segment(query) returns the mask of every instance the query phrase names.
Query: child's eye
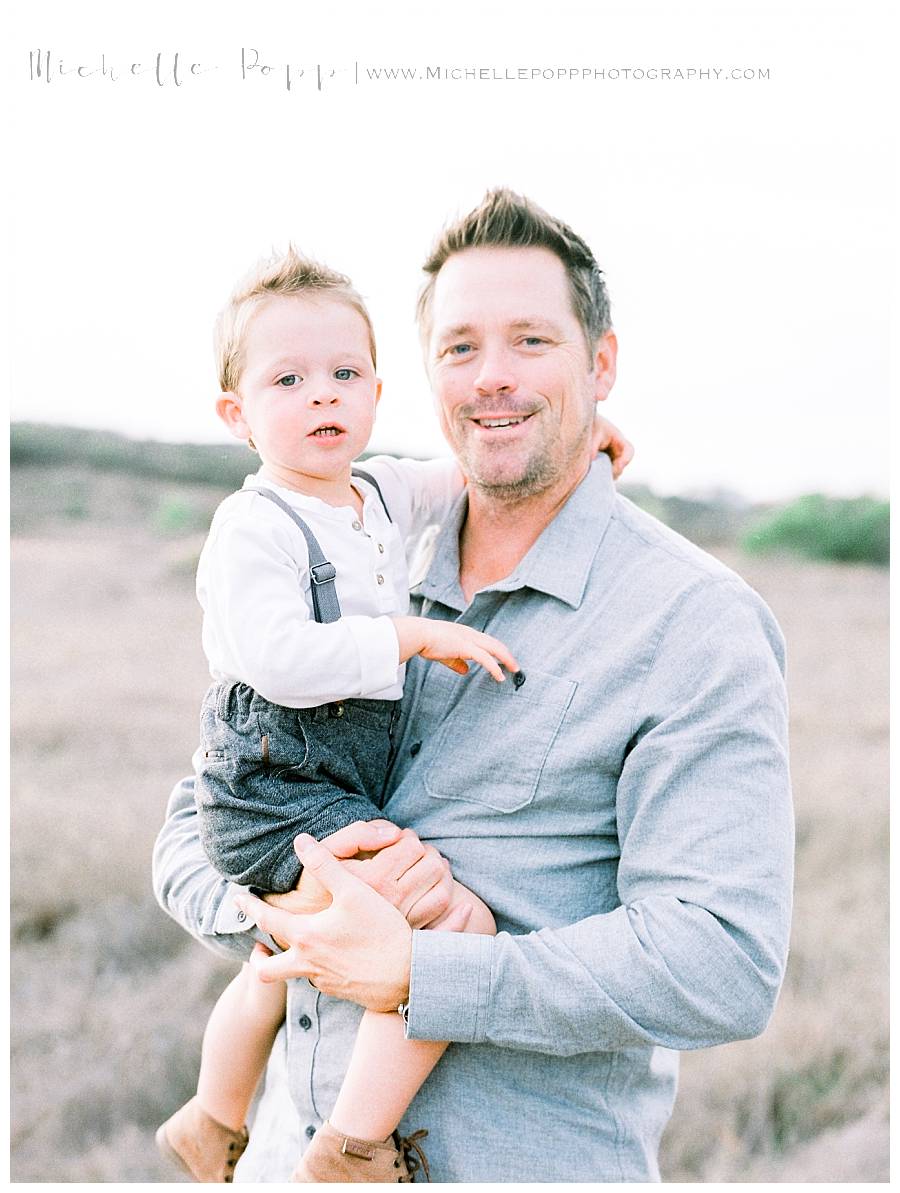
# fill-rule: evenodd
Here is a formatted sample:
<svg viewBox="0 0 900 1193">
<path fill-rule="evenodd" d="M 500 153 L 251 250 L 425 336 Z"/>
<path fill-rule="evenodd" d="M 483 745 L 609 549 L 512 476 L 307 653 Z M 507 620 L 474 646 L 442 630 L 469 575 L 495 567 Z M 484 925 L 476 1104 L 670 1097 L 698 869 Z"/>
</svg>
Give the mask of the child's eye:
<svg viewBox="0 0 900 1193">
<path fill-rule="evenodd" d="M 301 378 L 295 374 L 288 374 L 278 379 L 276 383 L 277 385 L 285 387 L 291 387 L 299 384 Z"/>
<path fill-rule="evenodd" d="M 336 369 L 334 374 L 335 378 L 340 381 L 349 381 L 354 377 L 359 375 L 356 370 L 348 367 Z"/>
</svg>

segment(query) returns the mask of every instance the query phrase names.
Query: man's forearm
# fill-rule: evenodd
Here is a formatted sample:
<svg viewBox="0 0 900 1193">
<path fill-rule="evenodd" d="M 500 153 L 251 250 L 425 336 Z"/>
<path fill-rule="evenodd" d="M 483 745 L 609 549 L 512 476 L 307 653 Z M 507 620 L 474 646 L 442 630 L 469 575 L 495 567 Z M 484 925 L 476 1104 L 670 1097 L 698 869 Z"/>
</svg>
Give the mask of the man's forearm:
<svg viewBox="0 0 900 1193">
<path fill-rule="evenodd" d="M 243 929 L 247 918 L 233 905 L 233 895 L 237 889 L 218 874 L 210 864 L 200 843 L 193 790 L 194 778 L 182 779 L 170 797 L 165 822 L 157 839 L 153 856 L 153 886 L 157 899 L 164 910 L 201 943 L 222 955 L 246 961 L 253 946 L 253 938 Z"/>
<path fill-rule="evenodd" d="M 716 918 L 704 909 L 661 895 L 561 929 L 546 929 L 519 937 L 500 932 L 496 937 L 414 932 L 409 1001 L 409 1037 L 480 1043 L 560 1055 L 609 1050 L 652 1044 L 682 1050 L 710 1046 L 759 1034 L 770 1016 L 783 974 L 783 957 L 773 953 L 752 959 Z"/>
<path fill-rule="evenodd" d="M 200 841 L 192 776 L 181 781 L 170 796 L 166 819 L 158 837 L 153 856 L 153 887 L 161 907 L 204 945 L 221 954 L 247 960 L 255 939 L 267 939 L 234 904 L 234 896 L 244 890 L 221 877 L 209 863 Z M 352 824 L 327 838 L 324 844 L 339 857 L 348 859 L 342 864 L 399 909 L 412 925 L 426 924 L 442 915 L 449 906 L 452 888 L 449 867 L 433 847 L 424 845 L 411 830 L 400 830 L 385 821 Z M 358 847 L 371 853 L 367 860 L 355 860 Z"/>
</svg>

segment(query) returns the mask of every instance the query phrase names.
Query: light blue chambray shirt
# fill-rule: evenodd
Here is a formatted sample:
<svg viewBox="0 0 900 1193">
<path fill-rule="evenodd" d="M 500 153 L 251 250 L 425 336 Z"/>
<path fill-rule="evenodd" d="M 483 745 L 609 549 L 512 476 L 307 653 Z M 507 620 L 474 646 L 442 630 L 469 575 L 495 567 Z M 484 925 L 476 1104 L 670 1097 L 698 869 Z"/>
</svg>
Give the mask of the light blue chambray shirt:
<svg viewBox="0 0 900 1193">
<path fill-rule="evenodd" d="M 459 586 L 457 544 L 466 498 L 438 537 L 420 593 L 425 613 L 483 628 L 509 644 L 527 677 L 523 686 L 499 685 L 477 667 L 464 678 L 415 658 L 409 669 L 386 817 L 413 828 L 450 860 L 455 876 L 485 899 L 498 921 L 496 938 L 419 930 L 413 938 L 409 1036 L 454 1041 L 411 1106 L 400 1129 L 428 1128 L 426 1150 L 435 1182 L 658 1181 L 657 1148 L 675 1098 L 678 1051 L 758 1035 L 770 1016 L 783 974 L 789 933 L 793 851 L 782 636 L 767 606 L 735 574 L 614 492 L 608 459 L 603 455 L 513 573 L 466 602 Z M 287 1021 L 277 1040 L 239 1181 L 285 1181 L 301 1148 L 333 1104 L 352 1046 L 360 1009 L 322 995 L 303 980 L 290 983 Z M 206 944 L 244 956 L 249 948 L 227 886 L 207 865 L 197 840 L 190 779 L 176 787 L 155 858 L 155 884 L 162 906 Z"/>
</svg>

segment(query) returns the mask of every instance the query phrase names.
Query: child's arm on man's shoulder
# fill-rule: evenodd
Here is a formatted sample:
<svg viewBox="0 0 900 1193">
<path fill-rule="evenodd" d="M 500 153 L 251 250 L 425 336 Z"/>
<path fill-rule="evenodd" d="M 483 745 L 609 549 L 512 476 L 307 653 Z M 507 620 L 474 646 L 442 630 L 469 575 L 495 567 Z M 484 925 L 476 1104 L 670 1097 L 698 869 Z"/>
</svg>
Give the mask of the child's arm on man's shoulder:
<svg viewBox="0 0 900 1193">
<path fill-rule="evenodd" d="M 429 526 L 441 523 L 450 511 L 465 486 L 465 478 L 456 461 L 450 457 L 426 460 L 380 455 L 362 461 L 359 468 L 372 474 L 379 483 L 390 515 L 398 525 L 404 538 L 417 537 Z"/>
</svg>

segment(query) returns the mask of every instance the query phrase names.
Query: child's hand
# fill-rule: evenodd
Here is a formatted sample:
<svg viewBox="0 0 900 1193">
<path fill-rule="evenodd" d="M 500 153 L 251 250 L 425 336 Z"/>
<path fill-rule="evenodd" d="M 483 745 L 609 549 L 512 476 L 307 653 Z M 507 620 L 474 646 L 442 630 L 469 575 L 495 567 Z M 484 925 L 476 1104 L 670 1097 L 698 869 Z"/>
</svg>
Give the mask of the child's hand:
<svg viewBox="0 0 900 1193">
<path fill-rule="evenodd" d="M 605 451 L 610 457 L 612 462 L 613 479 L 617 479 L 634 456 L 634 447 L 616 426 L 597 413 L 594 422 L 592 440 L 592 445 L 595 455 Z"/>
<path fill-rule="evenodd" d="M 415 654 L 441 663 L 459 674 L 466 674 L 468 670 L 467 660 L 481 664 L 499 683 L 505 679 L 500 662 L 512 673 L 519 672 L 519 665 L 506 646 L 495 638 L 462 624 L 415 617 L 393 618 L 400 645 L 400 660 L 404 661 Z"/>
</svg>

